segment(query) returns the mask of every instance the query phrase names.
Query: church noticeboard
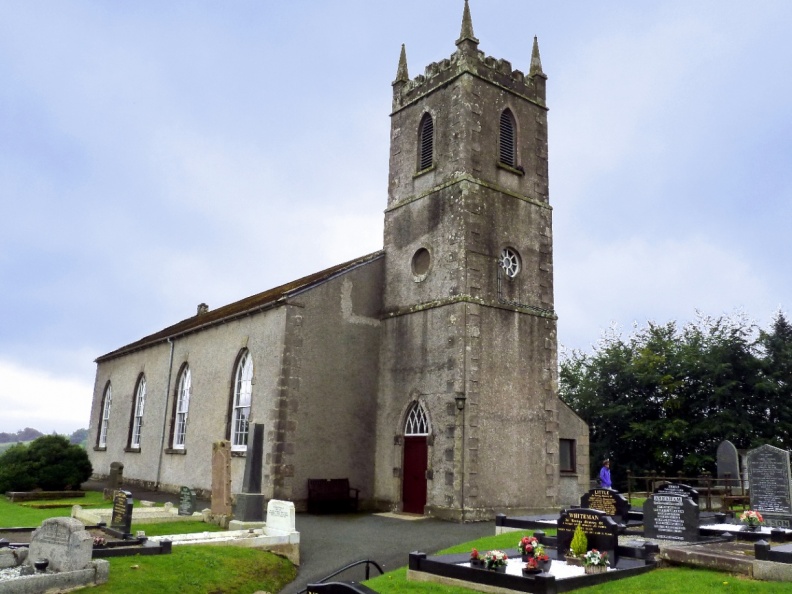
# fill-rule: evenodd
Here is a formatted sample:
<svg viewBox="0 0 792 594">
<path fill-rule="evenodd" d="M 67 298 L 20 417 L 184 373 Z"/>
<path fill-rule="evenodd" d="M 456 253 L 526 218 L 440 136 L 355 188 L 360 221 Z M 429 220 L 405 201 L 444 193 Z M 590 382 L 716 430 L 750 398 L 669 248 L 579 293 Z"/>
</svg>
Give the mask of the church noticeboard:
<svg viewBox="0 0 792 594">
<path fill-rule="evenodd" d="M 769 445 L 764 445 L 748 452 L 747 461 L 750 490 L 750 504 L 752 509 L 761 512 L 768 526 L 779 527 L 789 529 L 792 525 L 792 497 L 790 491 L 790 461 L 789 452 Z"/>
<path fill-rule="evenodd" d="M 133 503 L 132 495 L 129 491 L 117 490 L 114 495 L 110 527 L 125 534 L 129 534 L 131 530 Z"/>
<path fill-rule="evenodd" d="M 697 542 L 699 534 L 699 508 L 697 504 L 686 490 L 676 490 L 672 487 L 682 485 L 665 484 L 658 488 L 646 501 L 643 506 L 644 520 L 644 537 L 690 542 Z"/>
<path fill-rule="evenodd" d="M 180 490 L 179 496 L 178 515 L 190 516 L 195 512 L 196 504 L 196 495 L 195 491 L 186 486 L 182 486 Z"/>
<path fill-rule="evenodd" d="M 575 508 L 562 511 L 557 524 L 557 548 L 559 555 L 563 555 L 569 550 L 576 527 L 580 525 L 587 538 L 587 545 L 589 550 L 596 549 L 607 552 L 612 567 L 616 565 L 618 561 L 617 554 L 619 525 L 606 513 L 598 510 L 582 508 Z"/>
<path fill-rule="evenodd" d="M 582 496 L 580 502 L 580 507 L 602 511 L 613 518 L 618 522 L 622 522 L 626 521 L 629 510 L 629 503 L 626 498 L 617 491 L 613 489 L 605 488 L 594 488 Z"/>
</svg>

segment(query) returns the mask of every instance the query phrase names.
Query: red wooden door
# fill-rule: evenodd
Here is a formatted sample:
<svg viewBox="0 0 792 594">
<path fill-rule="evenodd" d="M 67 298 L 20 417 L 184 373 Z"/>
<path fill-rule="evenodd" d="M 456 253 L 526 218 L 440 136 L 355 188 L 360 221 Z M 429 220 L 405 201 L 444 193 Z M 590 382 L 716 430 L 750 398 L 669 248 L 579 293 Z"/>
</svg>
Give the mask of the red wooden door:
<svg viewBox="0 0 792 594">
<path fill-rule="evenodd" d="M 403 484 L 402 500 L 404 512 L 411 513 L 423 514 L 427 499 L 427 481 L 426 477 L 427 463 L 427 436 L 404 436 Z"/>
</svg>

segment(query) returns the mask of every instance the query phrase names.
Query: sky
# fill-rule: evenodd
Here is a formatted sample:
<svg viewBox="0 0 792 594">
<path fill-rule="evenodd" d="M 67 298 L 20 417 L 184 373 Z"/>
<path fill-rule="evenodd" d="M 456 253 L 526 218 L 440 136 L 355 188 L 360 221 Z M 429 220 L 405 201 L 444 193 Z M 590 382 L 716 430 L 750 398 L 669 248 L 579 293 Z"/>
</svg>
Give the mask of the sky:
<svg viewBox="0 0 792 594">
<path fill-rule="evenodd" d="M 391 96 L 401 44 L 405 43 L 411 78 L 455 51 L 464 0 L 353 0 L 109 2 L 74 0 L 0 0 L 0 432 L 27 428 L 68 433 L 88 425 L 97 357 L 192 315 L 201 301 L 214 308 L 381 248 L 386 197 Z M 534 34 L 538 36 L 543 67 L 548 76 L 550 200 L 553 207 L 555 294 L 561 347 L 589 351 L 610 327 L 629 333 L 633 325 L 743 312 L 763 327 L 792 303 L 792 45 L 792 3 L 787 0 L 687 0 L 597 1 L 469 0 L 480 50 L 528 72 Z"/>
</svg>

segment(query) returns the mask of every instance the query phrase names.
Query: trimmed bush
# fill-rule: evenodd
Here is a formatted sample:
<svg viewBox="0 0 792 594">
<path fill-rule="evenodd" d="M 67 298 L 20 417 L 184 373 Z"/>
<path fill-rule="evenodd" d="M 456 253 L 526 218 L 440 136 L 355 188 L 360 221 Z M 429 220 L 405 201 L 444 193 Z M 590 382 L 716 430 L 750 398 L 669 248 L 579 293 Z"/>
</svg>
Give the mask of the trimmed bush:
<svg viewBox="0 0 792 594">
<path fill-rule="evenodd" d="M 81 446 L 70 444 L 66 437 L 58 435 L 47 435 L 38 438 L 26 446 L 21 444 L 13 446 L 0 456 L 0 493 L 11 491 L 27 491 L 35 489 L 52 490 L 79 489 L 80 485 L 90 477 L 92 468 L 86 452 Z"/>
</svg>

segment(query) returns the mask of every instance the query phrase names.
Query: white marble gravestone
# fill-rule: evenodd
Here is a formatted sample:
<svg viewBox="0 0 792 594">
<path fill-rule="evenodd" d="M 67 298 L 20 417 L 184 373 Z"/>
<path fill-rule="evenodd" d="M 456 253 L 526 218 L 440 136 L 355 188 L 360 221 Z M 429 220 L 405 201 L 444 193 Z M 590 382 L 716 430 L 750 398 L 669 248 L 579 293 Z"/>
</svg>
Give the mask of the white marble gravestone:
<svg viewBox="0 0 792 594">
<path fill-rule="evenodd" d="M 79 520 L 65 517 L 57 517 L 45 520 L 40 527 L 33 532 L 29 549 L 27 564 L 31 564 L 40 559 L 49 559 L 48 570 L 59 572 L 80 570 L 91 566 L 93 543 L 92 537 Z"/>
<path fill-rule="evenodd" d="M 288 533 L 294 532 L 296 528 L 295 517 L 295 507 L 293 502 L 277 500 L 270 500 L 267 505 L 267 509 L 266 526 L 267 530 L 276 530 Z"/>
</svg>

